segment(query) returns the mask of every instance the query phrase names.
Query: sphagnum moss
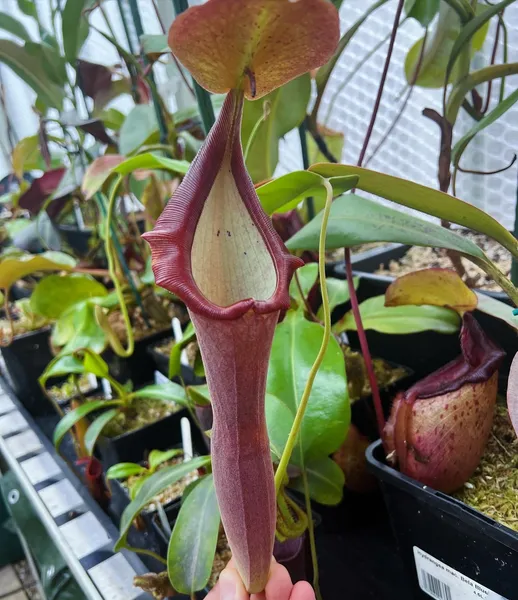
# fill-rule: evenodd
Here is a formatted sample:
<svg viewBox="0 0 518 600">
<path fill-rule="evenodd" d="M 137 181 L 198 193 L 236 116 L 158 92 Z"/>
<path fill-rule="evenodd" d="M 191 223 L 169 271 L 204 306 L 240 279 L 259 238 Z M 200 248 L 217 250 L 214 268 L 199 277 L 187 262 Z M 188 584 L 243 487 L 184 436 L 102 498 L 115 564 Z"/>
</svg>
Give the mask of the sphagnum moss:
<svg viewBox="0 0 518 600">
<path fill-rule="evenodd" d="M 503 525 L 518 532 L 518 440 L 510 420 L 506 406 L 499 403 L 496 408 L 493 428 L 483 457 L 477 470 L 461 491 L 457 492 L 453 496 Z"/>
</svg>

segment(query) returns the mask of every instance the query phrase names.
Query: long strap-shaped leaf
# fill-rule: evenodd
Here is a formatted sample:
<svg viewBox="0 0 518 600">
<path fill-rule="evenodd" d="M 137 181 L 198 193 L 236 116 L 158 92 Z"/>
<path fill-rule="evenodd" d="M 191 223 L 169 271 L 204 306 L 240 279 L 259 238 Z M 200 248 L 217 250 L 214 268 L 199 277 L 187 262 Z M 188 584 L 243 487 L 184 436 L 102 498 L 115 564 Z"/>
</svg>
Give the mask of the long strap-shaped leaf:
<svg viewBox="0 0 518 600">
<path fill-rule="evenodd" d="M 455 123 L 459 111 L 466 95 L 477 86 L 488 81 L 518 74 L 518 62 L 513 63 L 503 64 L 489 66 L 474 72 L 460 80 L 452 89 L 447 105 L 445 115 L 449 123 Z"/>
<path fill-rule="evenodd" d="M 455 145 L 452 151 L 452 163 L 456 166 L 458 165 L 463 154 L 470 142 L 476 135 L 478 133 L 493 123 L 511 108 L 518 100 L 518 89 L 517 89 L 501 102 L 489 113 L 472 127 L 469 132 L 464 135 Z"/>
<path fill-rule="evenodd" d="M 310 171 L 314 171 L 325 177 L 352 175 L 359 175 L 358 188 L 400 204 L 420 211 L 427 214 L 456 223 L 473 230 L 483 233 L 496 240 L 511 252 L 514 256 L 518 257 L 518 240 L 493 218 L 480 209 L 454 197 L 434 189 L 406 180 L 367 169 L 349 165 L 337 165 L 329 163 L 320 163 L 310 167 Z"/>
<path fill-rule="evenodd" d="M 174 589 L 181 593 L 192 595 L 206 586 L 210 576 L 213 565 L 221 519 L 212 474 L 203 478 L 182 502 L 182 506 L 178 515 L 169 544 L 167 559 L 169 577 Z"/>
<path fill-rule="evenodd" d="M 458 36 L 452 49 L 447 65 L 445 76 L 445 82 L 448 82 L 456 60 L 460 54 L 465 45 L 470 42 L 472 38 L 478 30 L 494 16 L 516 0 L 503 0 L 502 2 L 486 8 L 483 13 L 469 20 L 467 24 L 463 27 Z"/>
<path fill-rule="evenodd" d="M 475 13 L 468 0 L 444 0 L 447 4 L 453 8 L 458 14 L 462 22 L 465 23 L 474 17 Z"/>
<path fill-rule="evenodd" d="M 126 508 L 121 516 L 120 529 L 120 536 L 115 546 L 115 550 L 118 550 L 125 546 L 127 535 L 133 521 L 148 503 L 158 494 L 174 483 L 179 480 L 192 471 L 206 466 L 210 461 L 210 456 L 201 456 L 182 463 L 166 467 L 156 472 L 146 480 L 134 499 Z"/>
</svg>

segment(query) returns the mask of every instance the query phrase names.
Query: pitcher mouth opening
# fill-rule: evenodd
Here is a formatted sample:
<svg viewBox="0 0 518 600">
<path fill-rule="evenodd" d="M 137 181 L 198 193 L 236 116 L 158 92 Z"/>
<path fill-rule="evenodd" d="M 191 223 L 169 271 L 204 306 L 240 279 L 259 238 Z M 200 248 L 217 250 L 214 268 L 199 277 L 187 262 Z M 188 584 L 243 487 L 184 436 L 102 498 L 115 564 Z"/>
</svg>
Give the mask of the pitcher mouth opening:
<svg viewBox="0 0 518 600">
<path fill-rule="evenodd" d="M 289 254 L 262 208 L 244 163 L 241 144 L 240 132 L 244 98 L 241 91 L 230 91 L 216 123 L 186 176 L 157 222 L 155 229 L 143 236 L 151 246 L 153 270 L 157 284 L 180 297 L 192 311 L 219 319 L 236 319 L 250 310 L 261 313 L 284 310 L 289 307 L 288 284 L 294 270 L 303 264 L 301 260 Z"/>
</svg>

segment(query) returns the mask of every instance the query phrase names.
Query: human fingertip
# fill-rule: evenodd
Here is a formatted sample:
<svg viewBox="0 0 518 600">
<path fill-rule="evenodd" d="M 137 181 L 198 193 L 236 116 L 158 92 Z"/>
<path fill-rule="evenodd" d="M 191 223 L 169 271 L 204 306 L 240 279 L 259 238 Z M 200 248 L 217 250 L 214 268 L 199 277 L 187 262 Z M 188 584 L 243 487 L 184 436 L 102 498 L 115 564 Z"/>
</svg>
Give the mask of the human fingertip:
<svg viewBox="0 0 518 600">
<path fill-rule="evenodd" d="M 312 586 L 306 581 L 298 581 L 294 586 L 292 592 L 290 596 L 290 600 L 315 600 L 315 593 Z"/>
</svg>

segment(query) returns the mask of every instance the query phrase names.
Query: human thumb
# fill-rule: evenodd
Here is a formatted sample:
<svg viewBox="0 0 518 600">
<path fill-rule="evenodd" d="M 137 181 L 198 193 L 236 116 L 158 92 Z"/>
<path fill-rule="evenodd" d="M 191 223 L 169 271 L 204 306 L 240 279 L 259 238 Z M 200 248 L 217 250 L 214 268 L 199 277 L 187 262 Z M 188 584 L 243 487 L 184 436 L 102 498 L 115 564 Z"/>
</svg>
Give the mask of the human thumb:
<svg viewBox="0 0 518 600">
<path fill-rule="evenodd" d="M 220 600 L 249 600 L 250 597 L 245 588 L 237 570 L 231 567 L 228 567 L 223 570 L 219 578 L 218 584 L 220 596 Z"/>
</svg>

